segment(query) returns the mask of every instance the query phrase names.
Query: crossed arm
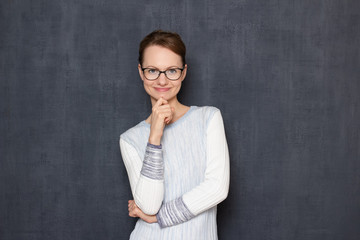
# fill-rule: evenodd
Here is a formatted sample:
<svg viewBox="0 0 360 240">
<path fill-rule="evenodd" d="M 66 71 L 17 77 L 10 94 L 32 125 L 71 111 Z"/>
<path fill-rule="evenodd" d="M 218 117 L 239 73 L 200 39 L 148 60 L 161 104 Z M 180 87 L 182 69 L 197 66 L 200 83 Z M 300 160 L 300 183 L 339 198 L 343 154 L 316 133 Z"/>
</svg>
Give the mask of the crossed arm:
<svg viewBox="0 0 360 240">
<path fill-rule="evenodd" d="M 161 171 L 161 166 L 163 167 L 162 158 L 153 159 L 153 155 L 145 155 L 144 161 L 142 161 L 134 148 L 124 140 L 120 139 L 120 146 L 124 162 L 127 170 L 134 199 L 134 201 L 130 200 L 128 205 L 129 209 L 129 215 L 133 217 L 139 217 L 148 223 L 158 222 L 161 227 L 167 227 L 187 221 L 221 202 L 227 197 L 229 186 L 229 156 L 221 112 L 216 111 L 209 123 L 207 130 L 207 144 L 206 149 L 207 163 L 204 181 L 194 188 L 187 192 L 182 196 L 169 202 L 163 202 L 164 190 L 163 169 Z M 157 156 L 161 156 L 161 149 L 152 149 Z M 155 146 L 148 145 L 147 148 L 155 148 Z"/>
</svg>

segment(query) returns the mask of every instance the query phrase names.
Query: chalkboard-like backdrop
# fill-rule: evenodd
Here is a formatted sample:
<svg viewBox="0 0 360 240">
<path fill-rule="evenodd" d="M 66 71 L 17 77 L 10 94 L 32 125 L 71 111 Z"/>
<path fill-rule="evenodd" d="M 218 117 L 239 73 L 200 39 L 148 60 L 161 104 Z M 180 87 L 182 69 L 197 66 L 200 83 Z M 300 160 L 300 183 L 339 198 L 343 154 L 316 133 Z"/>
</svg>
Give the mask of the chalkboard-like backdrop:
<svg viewBox="0 0 360 240">
<path fill-rule="evenodd" d="M 0 240 L 39 239 L 127 239 L 134 225 L 134 219 L 128 217 L 127 201 L 131 196 L 127 175 L 121 157 L 118 144 L 120 134 L 146 117 L 150 110 L 149 100 L 142 87 L 137 70 L 137 51 L 139 41 L 149 32 L 158 28 L 180 32 L 188 48 L 188 73 L 180 97 L 186 105 L 212 105 L 222 109 L 231 157 L 231 184 L 229 196 L 218 208 L 219 238 L 248 240 L 263 239 L 306 240 L 333 239 L 360 240 L 360 4 L 359 0 L 296 1 L 261 0 L 217 1 L 154 1 L 90 0 L 60 1 L 38 0 L 34 1 L 4 0 L 0 4 Z"/>
</svg>

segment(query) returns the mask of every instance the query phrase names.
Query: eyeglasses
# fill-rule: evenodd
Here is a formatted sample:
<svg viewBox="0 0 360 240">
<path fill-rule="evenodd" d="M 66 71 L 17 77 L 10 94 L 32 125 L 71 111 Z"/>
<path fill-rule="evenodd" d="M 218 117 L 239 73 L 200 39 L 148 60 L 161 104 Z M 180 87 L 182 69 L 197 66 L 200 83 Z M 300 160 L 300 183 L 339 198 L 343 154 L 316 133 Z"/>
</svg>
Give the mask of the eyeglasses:
<svg viewBox="0 0 360 240">
<path fill-rule="evenodd" d="M 158 79 L 161 73 L 164 73 L 166 77 L 170 80 L 174 81 L 178 80 L 181 76 L 184 69 L 185 68 L 171 68 L 164 71 L 161 71 L 155 68 L 141 68 L 146 79 L 152 81 Z"/>
</svg>

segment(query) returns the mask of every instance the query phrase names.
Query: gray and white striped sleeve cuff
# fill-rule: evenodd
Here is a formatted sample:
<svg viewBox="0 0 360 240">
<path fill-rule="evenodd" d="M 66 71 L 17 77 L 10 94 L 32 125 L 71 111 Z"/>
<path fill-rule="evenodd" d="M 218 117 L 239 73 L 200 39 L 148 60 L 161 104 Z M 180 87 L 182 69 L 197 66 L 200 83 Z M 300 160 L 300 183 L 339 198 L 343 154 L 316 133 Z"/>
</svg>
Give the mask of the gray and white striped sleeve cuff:
<svg viewBox="0 0 360 240">
<path fill-rule="evenodd" d="M 162 146 L 155 145 L 148 143 L 146 147 L 145 155 L 141 172 L 142 175 L 152 179 L 159 180 L 163 180 L 164 178 L 164 170 L 162 152 Z"/>
<path fill-rule="evenodd" d="M 157 221 L 161 228 L 172 226 L 189 220 L 196 216 L 192 214 L 184 203 L 182 199 L 182 197 L 180 197 L 174 200 L 163 204 L 160 209 L 156 216 L 157 216 Z"/>
</svg>

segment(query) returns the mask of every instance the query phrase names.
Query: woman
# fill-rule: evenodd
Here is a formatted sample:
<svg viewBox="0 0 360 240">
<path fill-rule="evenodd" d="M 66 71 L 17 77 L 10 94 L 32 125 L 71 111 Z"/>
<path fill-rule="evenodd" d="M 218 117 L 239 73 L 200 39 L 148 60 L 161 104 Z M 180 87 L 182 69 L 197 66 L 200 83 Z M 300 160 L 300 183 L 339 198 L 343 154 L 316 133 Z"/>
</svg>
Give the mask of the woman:
<svg viewBox="0 0 360 240">
<path fill-rule="evenodd" d="M 158 30 L 151 33 L 143 39 L 140 45 L 138 70 L 146 91 L 150 98 L 152 105 L 152 111 L 149 117 L 124 133 L 120 137 L 120 147 L 124 163 L 127 171 L 134 200 L 129 201 L 128 208 L 130 217 L 139 217 L 130 239 L 144 239 L 165 240 L 184 239 L 208 240 L 217 239 L 216 206 L 227 197 L 229 185 L 229 157 L 222 117 L 220 111 L 214 107 L 185 106 L 178 101 L 177 96 L 187 72 L 187 65 L 185 61 L 186 48 L 179 35 L 175 33 Z"/>
</svg>

